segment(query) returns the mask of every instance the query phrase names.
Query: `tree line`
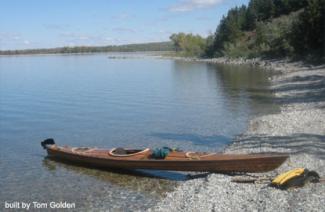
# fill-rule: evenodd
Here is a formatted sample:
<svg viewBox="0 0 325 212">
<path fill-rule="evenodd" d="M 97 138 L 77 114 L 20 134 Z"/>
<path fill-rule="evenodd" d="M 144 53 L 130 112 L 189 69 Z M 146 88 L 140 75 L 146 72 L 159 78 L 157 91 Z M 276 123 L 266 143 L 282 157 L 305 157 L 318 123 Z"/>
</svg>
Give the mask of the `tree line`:
<svg viewBox="0 0 325 212">
<path fill-rule="evenodd" d="M 242 6 L 233 8 L 228 11 L 227 15 L 223 16 L 214 34 L 210 35 L 206 38 L 197 35 L 181 33 L 173 34 L 170 38 L 174 45 L 174 50 L 185 56 L 218 57 L 222 56 L 235 57 L 251 57 L 264 56 L 281 57 L 285 56 L 298 57 L 324 58 L 325 54 L 325 0 L 250 0 L 247 6 Z"/>
<path fill-rule="evenodd" d="M 173 46 L 171 42 L 154 42 L 152 43 L 131 44 L 123 45 L 101 46 L 87 46 L 65 47 L 56 48 L 40 49 L 36 49 L 14 50 L 10 50 L 0 51 L 0 55 L 7 55 L 28 54 L 54 54 L 77 53 L 92 53 L 99 52 L 97 53 L 104 52 L 124 52 L 147 51 L 171 51 L 173 50 Z"/>
</svg>

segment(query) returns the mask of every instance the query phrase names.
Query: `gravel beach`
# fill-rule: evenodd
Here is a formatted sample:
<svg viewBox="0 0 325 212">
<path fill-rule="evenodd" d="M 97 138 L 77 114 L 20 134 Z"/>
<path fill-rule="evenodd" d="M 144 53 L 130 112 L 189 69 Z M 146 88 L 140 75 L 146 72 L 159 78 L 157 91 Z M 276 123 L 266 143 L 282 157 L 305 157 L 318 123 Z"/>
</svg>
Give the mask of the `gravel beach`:
<svg viewBox="0 0 325 212">
<path fill-rule="evenodd" d="M 257 59 L 249 60 L 231 60 L 224 58 L 217 59 L 194 59 L 198 61 L 227 64 L 248 64 L 260 66 L 268 70 L 274 70 L 282 73 L 273 77 L 270 89 L 275 95 L 275 101 L 281 105 L 281 113 L 271 114 L 253 118 L 250 122 L 247 131 L 236 139 L 224 152 L 229 153 L 265 152 L 266 151 L 290 153 L 290 159 L 275 171 L 261 174 L 254 174 L 254 176 L 261 176 L 271 178 L 282 172 L 295 168 L 302 167 L 317 171 L 321 177 L 325 177 L 325 65 L 319 66 L 306 65 L 301 62 L 292 63 L 284 60 L 266 61 Z M 149 211 L 325 211 L 325 183 L 308 184 L 301 188 L 294 188 L 284 191 L 269 187 L 265 184 L 243 184 L 231 182 L 232 176 L 217 174 L 210 174 L 206 177 L 190 180 L 183 183 L 172 192 L 167 194 L 165 198 Z"/>
</svg>

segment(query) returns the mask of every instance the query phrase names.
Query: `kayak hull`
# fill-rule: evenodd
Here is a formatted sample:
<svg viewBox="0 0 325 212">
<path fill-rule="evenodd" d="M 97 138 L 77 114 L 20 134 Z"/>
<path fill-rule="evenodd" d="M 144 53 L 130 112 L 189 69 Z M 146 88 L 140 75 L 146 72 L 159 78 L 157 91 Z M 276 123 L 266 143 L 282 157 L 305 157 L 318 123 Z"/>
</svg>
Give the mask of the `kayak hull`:
<svg viewBox="0 0 325 212">
<path fill-rule="evenodd" d="M 55 145 L 47 145 L 46 148 L 49 156 L 58 159 L 66 161 L 78 163 L 82 165 L 99 168 L 137 169 L 153 169 L 160 170 L 183 171 L 208 172 L 230 173 L 231 172 L 265 172 L 273 170 L 280 166 L 289 156 L 285 154 L 274 154 L 270 153 L 266 154 L 225 154 L 211 153 L 181 152 L 172 152 L 164 159 L 155 159 L 150 157 L 152 152 L 150 150 L 141 154 L 121 157 L 110 154 L 111 150 L 90 149 L 87 151 L 74 151 L 74 148 L 70 147 L 59 147 Z"/>
</svg>

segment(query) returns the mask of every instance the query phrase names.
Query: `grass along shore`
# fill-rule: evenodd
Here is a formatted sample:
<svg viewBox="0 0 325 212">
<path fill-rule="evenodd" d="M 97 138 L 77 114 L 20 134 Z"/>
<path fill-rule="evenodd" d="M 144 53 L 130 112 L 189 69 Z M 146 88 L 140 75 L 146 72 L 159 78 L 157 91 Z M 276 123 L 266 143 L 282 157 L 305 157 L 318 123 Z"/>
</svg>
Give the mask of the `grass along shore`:
<svg viewBox="0 0 325 212">
<path fill-rule="evenodd" d="M 275 101 L 281 105 L 281 113 L 271 114 L 253 118 L 250 122 L 247 131 L 236 139 L 224 152 L 229 153 L 241 153 L 269 151 L 290 153 L 290 159 L 275 171 L 262 174 L 264 176 L 273 177 L 282 172 L 299 167 L 304 167 L 318 172 L 321 177 L 325 176 L 325 65 L 317 66 L 307 65 L 302 62 L 289 62 L 285 60 L 263 60 L 259 59 L 245 60 L 235 60 L 224 58 L 211 59 L 175 58 L 184 60 L 228 64 L 248 64 L 260 66 L 270 70 L 280 71 L 282 74 L 272 78 L 272 85 L 269 89 L 275 94 Z M 186 181 L 169 194 L 150 211 L 324 211 L 325 194 L 325 184 L 309 184 L 302 188 L 292 189 L 284 191 L 269 187 L 264 184 L 240 184 L 231 182 L 232 177 L 220 174 L 209 174 L 208 177 Z"/>
</svg>

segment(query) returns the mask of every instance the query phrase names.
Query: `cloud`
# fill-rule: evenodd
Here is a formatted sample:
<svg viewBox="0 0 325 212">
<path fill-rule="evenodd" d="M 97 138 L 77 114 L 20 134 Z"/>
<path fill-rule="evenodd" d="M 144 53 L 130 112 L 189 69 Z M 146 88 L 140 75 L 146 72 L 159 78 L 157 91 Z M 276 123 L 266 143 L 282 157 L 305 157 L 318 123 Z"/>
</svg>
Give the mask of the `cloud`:
<svg viewBox="0 0 325 212">
<path fill-rule="evenodd" d="M 201 21 L 205 21 L 214 20 L 214 18 L 205 16 L 200 16 L 195 18 L 197 19 L 195 20 Z"/>
<path fill-rule="evenodd" d="M 1 42 L 15 44 L 20 45 L 24 44 L 22 45 L 27 45 L 31 44 L 31 41 L 24 39 L 19 33 L 5 32 L 0 32 L 0 40 Z"/>
<path fill-rule="evenodd" d="M 59 45 L 64 46 L 84 46 L 82 45 L 91 46 L 114 45 L 125 43 L 125 40 L 123 40 L 116 38 L 111 37 L 105 34 L 88 34 L 73 32 L 68 31 L 66 32 L 62 32 L 58 34 L 59 38 L 60 36 Z M 123 30 L 125 30 L 124 27 Z"/>
<path fill-rule="evenodd" d="M 168 30 L 161 29 L 157 31 L 156 30 L 157 34 L 171 35 L 173 32 Z"/>
<path fill-rule="evenodd" d="M 186 12 L 191 11 L 197 9 L 210 8 L 208 7 L 214 6 L 223 2 L 225 0 L 182 0 L 177 4 L 173 5 L 168 8 L 169 11 L 174 12 Z"/>
<path fill-rule="evenodd" d="M 59 30 L 57 31 L 65 30 L 69 28 L 69 25 L 55 24 L 52 23 L 48 24 L 43 24 L 43 27 L 49 30 Z"/>
<path fill-rule="evenodd" d="M 112 19 L 117 20 L 129 20 L 136 17 L 134 16 L 136 15 L 125 13 L 121 13 L 116 15 L 111 16 Z"/>
<path fill-rule="evenodd" d="M 88 34 L 83 34 L 71 32 L 62 32 L 58 34 L 60 35 L 58 36 L 68 38 L 76 40 L 86 40 L 95 39 L 95 36 L 87 35 Z"/>
<path fill-rule="evenodd" d="M 114 31 L 121 32 L 134 33 L 137 31 L 135 29 L 124 27 L 118 27 L 111 29 Z"/>
<path fill-rule="evenodd" d="M 80 40 L 89 40 L 91 38 L 88 36 L 82 35 L 77 38 Z"/>
<path fill-rule="evenodd" d="M 9 40 L 14 41 L 21 40 L 21 35 L 18 33 L 4 32 L 0 32 L 0 39 L 3 40 Z"/>
</svg>

